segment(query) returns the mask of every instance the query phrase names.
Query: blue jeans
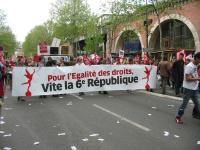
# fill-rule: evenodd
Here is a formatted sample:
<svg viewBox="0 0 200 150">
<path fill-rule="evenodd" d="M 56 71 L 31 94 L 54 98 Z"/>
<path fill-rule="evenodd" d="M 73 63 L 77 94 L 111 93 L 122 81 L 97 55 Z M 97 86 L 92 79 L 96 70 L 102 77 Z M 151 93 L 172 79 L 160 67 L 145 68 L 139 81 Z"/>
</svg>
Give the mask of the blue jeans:
<svg viewBox="0 0 200 150">
<path fill-rule="evenodd" d="M 198 90 L 192 90 L 184 88 L 183 91 L 184 96 L 183 94 L 183 100 L 181 106 L 179 108 L 177 115 L 177 117 L 182 117 L 184 113 L 185 108 L 186 108 L 188 103 L 190 99 L 190 97 L 193 102 L 198 112 L 200 112 L 200 102 L 198 98 Z"/>
</svg>

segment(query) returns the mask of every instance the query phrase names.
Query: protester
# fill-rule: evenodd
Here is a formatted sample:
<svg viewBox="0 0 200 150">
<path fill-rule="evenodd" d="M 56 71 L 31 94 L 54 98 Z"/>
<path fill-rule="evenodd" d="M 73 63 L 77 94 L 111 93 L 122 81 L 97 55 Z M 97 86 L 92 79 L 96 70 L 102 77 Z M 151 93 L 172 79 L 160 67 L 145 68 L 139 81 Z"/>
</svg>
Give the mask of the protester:
<svg viewBox="0 0 200 150">
<path fill-rule="evenodd" d="M 166 55 L 163 60 L 163 61 L 160 62 L 158 66 L 158 70 L 160 71 L 161 80 L 162 84 L 161 82 L 162 90 L 162 94 L 166 94 L 166 85 L 167 83 L 170 87 L 169 79 L 170 75 L 170 64 L 167 60 L 167 59 Z"/>
<path fill-rule="evenodd" d="M 25 60 L 21 58 L 22 59 L 18 59 L 18 61 L 17 66 L 20 67 L 24 67 L 25 65 Z M 17 100 L 20 101 L 25 101 L 25 99 L 24 99 L 20 96 L 18 96 Z"/>
<path fill-rule="evenodd" d="M 64 57 L 61 57 L 60 60 L 59 66 L 65 66 L 66 65 L 64 59 Z"/>
<path fill-rule="evenodd" d="M 5 90 L 4 86 L 6 71 L 6 67 L 5 62 L 3 58 L 2 53 L 0 53 L 0 107 L 2 107 L 4 100 L 4 91 L 5 93 L 4 89 Z"/>
<path fill-rule="evenodd" d="M 35 66 L 40 67 L 44 67 L 44 62 L 42 58 L 43 57 L 39 57 L 38 61 L 40 61 L 36 63 L 38 64 Z M 48 96 L 44 95 L 40 95 L 39 98 L 46 98 Z"/>
<path fill-rule="evenodd" d="M 47 67 L 53 66 L 53 59 L 50 57 L 48 57 L 48 60 L 46 64 Z"/>
<path fill-rule="evenodd" d="M 42 57 L 39 57 L 39 60 L 37 61 L 39 61 L 36 66 L 39 67 L 44 67 L 45 66 L 44 61 Z"/>
<path fill-rule="evenodd" d="M 179 58 L 177 61 L 175 61 L 172 67 L 172 75 L 174 80 L 175 86 L 175 92 L 176 96 L 181 96 L 179 95 L 180 93 L 180 89 L 182 88 L 184 73 L 184 62 L 183 57 L 184 59 L 184 54 L 182 53 L 180 53 Z"/>
<path fill-rule="evenodd" d="M 107 64 L 111 64 L 111 62 L 109 58 L 101 58 L 99 62 L 99 65 Z M 100 94 L 104 93 L 102 94 L 108 94 L 108 92 L 106 91 L 99 91 L 99 95 Z"/>
<path fill-rule="evenodd" d="M 85 66 L 84 61 L 83 63 L 83 58 L 84 57 L 80 56 L 77 58 L 77 62 L 75 66 L 81 66 L 79 67 L 84 66 Z M 85 95 L 84 92 L 80 92 L 79 95 L 80 96 Z"/>
<path fill-rule="evenodd" d="M 188 55 L 186 58 L 185 63 L 185 65 L 189 64 L 192 60 L 193 61 L 192 55 Z"/>
<path fill-rule="evenodd" d="M 195 105 L 194 109 L 197 109 L 192 111 L 196 111 L 195 116 L 192 117 L 199 118 L 200 118 L 200 102 L 198 98 L 198 86 L 200 78 L 198 75 L 197 70 L 197 66 L 200 62 L 200 52 L 199 52 L 194 55 L 194 60 L 188 64 L 185 68 L 184 74 L 183 87 L 184 89 L 183 94 L 183 99 L 182 103 L 179 108 L 175 119 L 176 121 L 176 123 L 181 124 L 183 123 L 182 118 L 183 115 L 188 103 L 190 99 L 190 97 Z"/>
</svg>

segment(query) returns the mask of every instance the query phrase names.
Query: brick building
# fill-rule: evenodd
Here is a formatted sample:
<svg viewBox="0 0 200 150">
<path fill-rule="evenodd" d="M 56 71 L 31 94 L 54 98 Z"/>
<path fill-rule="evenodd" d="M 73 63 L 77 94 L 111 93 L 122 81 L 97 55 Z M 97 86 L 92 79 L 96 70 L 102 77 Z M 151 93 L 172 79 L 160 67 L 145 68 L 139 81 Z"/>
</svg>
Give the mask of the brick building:
<svg viewBox="0 0 200 150">
<path fill-rule="evenodd" d="M 196 51 L 200 51 L 200 11 L 199 6 L 200 8 L 200 0 L 186 1 L 188 0 L 177 0 L 177 3 L 180 3 L 178 7 L 170 7 L 164 11 L 160 15 L 160 22 L 162 27 L 162 31 L 163 37 L 162 35 L 163 47 L 164 53 L 170 58 L 175 56 L 176 52 L 180 50 L 185 50 L 187 54 L 193 53 Z M 108 39 L 106 47 L 106 53 L 118 53 L 122 49 L 127 50 L 127 48 L 131 48 L 127 52 L 131 52 L 132 47 L 133 53 L 139 51 L 140 53 L 142 49 L 147 47 L 147 40 L 146 31 L 144 26 L 144 22 L 145 16 L 143 19 L 139 19 L 134 21 L 128 25 L 119 24 L 114 34 L 115 38 L 111 38 L 108 33 Z M 152 23 L 148 26 L 148 47 L 152 49 L 151 54 L 159 58 L 161 54 L 160 45 L 159 22 L 157 17 L 154 12 L 150 12 L 147 19 L 151 19 Z M 123 34 L 128 31 L 134 32 L 137 37 L 134 41 L 128 43 L 123 40 Z"/>
</svg>

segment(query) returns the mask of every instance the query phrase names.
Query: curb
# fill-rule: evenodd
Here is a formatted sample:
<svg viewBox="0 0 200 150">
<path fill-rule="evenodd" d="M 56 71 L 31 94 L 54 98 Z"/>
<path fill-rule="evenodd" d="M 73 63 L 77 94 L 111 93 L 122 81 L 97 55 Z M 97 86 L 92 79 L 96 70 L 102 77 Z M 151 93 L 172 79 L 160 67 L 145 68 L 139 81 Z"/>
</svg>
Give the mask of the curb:
<svg viewBox="0 0 200 150">
<path fill-rule="evenodd" d="M 182 97 L 178 97 L 167 95 L 162 94 L 158 93 L 151 92 L 145 91 L 140 91 L 138 92 L 143 93 L 148 95 L 159 96 L 157 97 L 167 98 L 179 101 L 182 101 L 183 98 Z"/>
</svg>

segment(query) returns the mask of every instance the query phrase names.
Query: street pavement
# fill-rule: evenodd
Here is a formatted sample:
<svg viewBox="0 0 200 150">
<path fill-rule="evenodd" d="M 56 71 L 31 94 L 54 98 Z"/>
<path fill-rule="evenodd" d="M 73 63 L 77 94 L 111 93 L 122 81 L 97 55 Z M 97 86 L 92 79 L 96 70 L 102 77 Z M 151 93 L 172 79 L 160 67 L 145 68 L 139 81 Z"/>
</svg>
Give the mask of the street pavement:
<svg viewBox="0 0 200 150">
<path fill-rule="evenodd" d="M 181 98 L 166 96 L 154 93 L 150 93 L 143 91 L 134 91 L 130 92 L 124 91 L 114 91 L 107 94 L 100 94 L 97 92 L 87 93 L 81 97 L 77 94 L 61 95 L 57 97 L 48 96 L 45 100 L 38 97 L 25 97 L 26 102 L 17 101 L 17 98 L 10 96 L 10 92 L 7 92 L 5 103 L 2 111 L 2 115 L 0 124 L 0 149 L 3 150 L 76 150 L 200 150 L 200 120 L 193 119 L 191 113 L 192 115 L 193 104 L 189 104 L 183 118 L 184 124 L 180 125 L 175 123 L 175 115 L 178 108 L 181 103 Z"/>
</svg>

